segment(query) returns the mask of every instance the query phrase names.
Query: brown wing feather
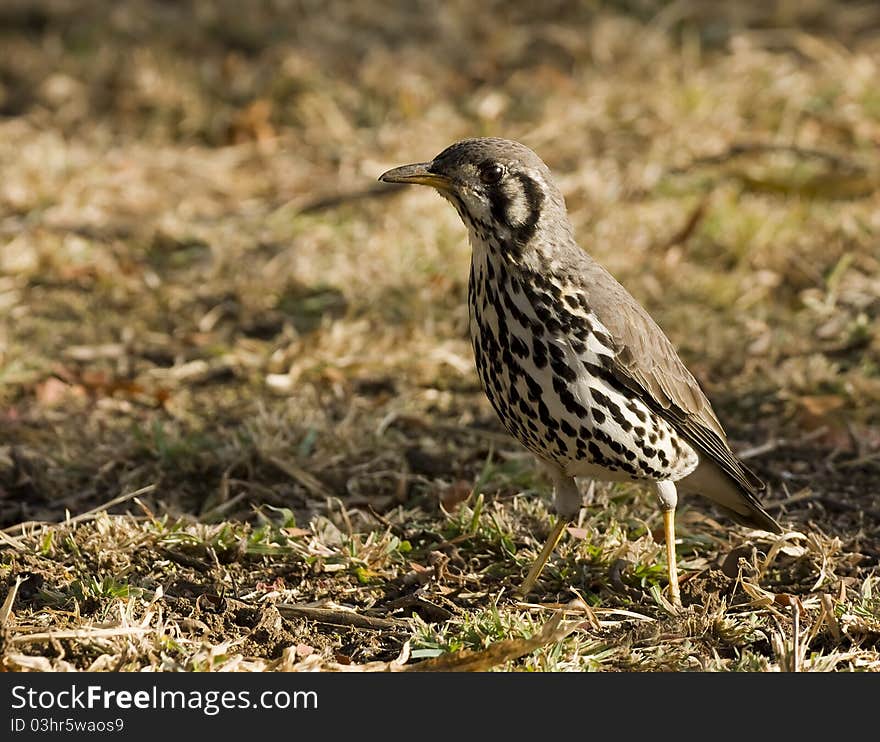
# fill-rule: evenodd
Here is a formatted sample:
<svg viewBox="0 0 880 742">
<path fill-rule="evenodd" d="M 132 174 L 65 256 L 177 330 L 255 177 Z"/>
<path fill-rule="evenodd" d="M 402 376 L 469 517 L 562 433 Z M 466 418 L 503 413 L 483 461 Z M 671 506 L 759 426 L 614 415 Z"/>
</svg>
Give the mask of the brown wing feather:
<svg viewBox="0 0 880 742">
<path fill-rule="evenodd" d="M 618 381 L 639 395 L 641 399 L 669 422 L 694 445 L 744 488 L 744 494 L 753 496 L 764 489 L 764 483 L 737 459 L 728 446 L 725 433 L 707 398 L 696 380 L 680 359 L 671 343 L 659 327 L 635 299 L 609 273 L 594 263 L 589 277 L 592 309 L 610 332 L 617 349 L 613 371 Z M 604 306 L 605 311 L 595 311 Z"/>
</svg>

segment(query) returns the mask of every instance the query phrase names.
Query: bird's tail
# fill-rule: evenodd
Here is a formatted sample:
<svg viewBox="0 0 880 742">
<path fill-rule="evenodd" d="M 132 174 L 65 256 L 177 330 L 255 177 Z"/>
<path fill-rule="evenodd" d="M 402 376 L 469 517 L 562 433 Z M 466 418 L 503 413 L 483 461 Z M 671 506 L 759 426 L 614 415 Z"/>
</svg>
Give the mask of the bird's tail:
<svg viewBox="0 0 880 742">
<path fill-rule="evenodd" d="M 782 528 L 772 516 L 763 508 L 757 497 L 758 493 L 764 489 L 764 483 L 753 473 L 742 464 L 743 482 L 737 481 L 710 460 L 703 458 L 695 471 L 675 484 L 682 492 L 699 494 L 711 500 L 721 507 L 733 520 L 741 524 L 761 529 L 778 534 L 783 532 Z"/>
</svg>

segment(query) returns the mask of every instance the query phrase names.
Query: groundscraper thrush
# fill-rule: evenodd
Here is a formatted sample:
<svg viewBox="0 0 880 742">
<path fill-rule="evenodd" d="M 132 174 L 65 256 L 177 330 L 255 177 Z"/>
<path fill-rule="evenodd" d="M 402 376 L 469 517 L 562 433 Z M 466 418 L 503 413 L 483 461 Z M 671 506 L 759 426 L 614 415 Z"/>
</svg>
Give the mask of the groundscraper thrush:
<svg viewBox="0 0 880 742">
<path fill-rule="evenodd" d="M 485 393 L 508 431 L 547 466 L 553 482 L 557 523 L 522 586 L 521 594 L 529 594 L 565 527 L 582 505 L 575 477 L 603 480 L 645 480 L 653 483 L 664 518 L 670 599 L 680 605 L 675 549 L 674 516 L 679 491 L 709 497 L 738 522 L 777 533 L 782 530 L 756 499 L 764 484 L 733 455 L 724 432 L 706 396 L 661 329 L 634 297 L 576 243 L 563 198 L 547 166 L 532 150 L 519 143 L 492 137 L 458 141 L 429 162 L 398 167 L 381 175 L 383 182 L 421 184 L 433 187 L 455 207 L 468 230 L 472 251 L 468 295 L 471 335 L 477 370 Z"/>
</svg>

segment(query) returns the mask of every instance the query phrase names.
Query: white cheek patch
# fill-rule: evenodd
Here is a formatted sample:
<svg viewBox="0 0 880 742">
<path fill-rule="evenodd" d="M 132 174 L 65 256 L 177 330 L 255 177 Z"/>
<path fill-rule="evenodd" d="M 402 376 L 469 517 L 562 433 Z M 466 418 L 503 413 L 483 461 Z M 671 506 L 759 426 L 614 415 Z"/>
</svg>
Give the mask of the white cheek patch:
<svg viewBox="0 0 880 742">
<path fill-rule="evenodd" d="M 506 211 L 507 221 L 510 226 L 516 228 L 525 225 L 531 216 L 531 211 L 522 185 L 518 180 L 509 179 L 504 185 L 503 189 L 507 200 L 506 207 Z"/>
</svg>

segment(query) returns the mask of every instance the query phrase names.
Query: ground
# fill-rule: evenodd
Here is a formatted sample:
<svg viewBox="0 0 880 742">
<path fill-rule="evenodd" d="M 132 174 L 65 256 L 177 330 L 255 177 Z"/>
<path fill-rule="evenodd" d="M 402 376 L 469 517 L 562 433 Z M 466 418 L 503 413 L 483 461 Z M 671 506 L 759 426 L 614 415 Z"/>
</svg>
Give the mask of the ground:
<svg viewBox="0 0 880 742">
<path fill-rule="evenodd" d="M 346 670 L 375 669 L 869 671 L 880 670 L 880 194 L 880 9 L 873 3 L 542 3 L 364 3 L 99 2 L 11 1 L 0 7 L 0 582 L 0 665 L 10 670 Z M 636 484 L 581 483 L 590 502 L 565 536 L 527 603 L 512 595 L 553 524 L 547 483 L 531 457 L 504 433 L 478 386 L 467 335 L 468 245 L 455 211 L 427 189 L 393 188 L 374 181 L 389 166 L 429 159 L 455 139 L 496 134 L 529 143 L 553 169 L 567 200 L 578 238 L 656 317 L 712 400 L 735 448 L 768 484 L 763 503 L 788 529 L 781 538 L 736 526 L 702 500 L 685 499 L 677 515 L 684 612 L 666 604 L 662 519 L 650 490 Z"/>
</svg>

